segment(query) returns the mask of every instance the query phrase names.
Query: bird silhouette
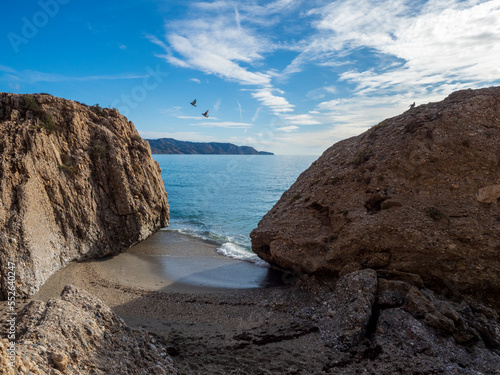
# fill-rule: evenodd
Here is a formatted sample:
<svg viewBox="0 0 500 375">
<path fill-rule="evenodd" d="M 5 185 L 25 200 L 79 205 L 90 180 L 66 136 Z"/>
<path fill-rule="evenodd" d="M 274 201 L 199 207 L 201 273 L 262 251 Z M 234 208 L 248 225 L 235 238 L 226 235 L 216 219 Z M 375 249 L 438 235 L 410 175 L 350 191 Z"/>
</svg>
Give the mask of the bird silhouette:
<svg viewBox="0 0 500 375">
<path fill-rule="evenodd" d="M 203 116 L 207 118 L 209 117 L 208 114 L 209 110 L 208 110 L 204 113 L 202 113 Z"/>
<path fill-rule="evenodd" d="M 409 106 L 411 110 L 412 109 L 415 107 L 415 102 Z"/>
<path fill-rule="evenodd" d="M 196 107 L 196 100 L 197 102 L 196 98 L 193 102 L 190 102 L 190 104 Z"/>
</svg>

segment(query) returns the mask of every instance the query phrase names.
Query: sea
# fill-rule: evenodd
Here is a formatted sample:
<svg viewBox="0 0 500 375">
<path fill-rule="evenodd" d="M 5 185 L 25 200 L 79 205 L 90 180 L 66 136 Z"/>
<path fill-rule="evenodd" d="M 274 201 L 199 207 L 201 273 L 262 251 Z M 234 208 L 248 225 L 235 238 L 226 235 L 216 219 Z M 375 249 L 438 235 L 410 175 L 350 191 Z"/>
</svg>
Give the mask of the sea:
<svg viewBox="0 0 500 375">
<path fill-rule="evenodd" d="M 171 217 L 169 227 L 161 230 L 170 230 L 211 241 L 216 243 L 220 254 L 237 259 L 252 262 L 265 268 L 267 264 L 251 251 L 251 243 L 249 235 L 261 219 L 273 206 L 303 171 L 307 169 L 319 156 L 257 155 L 152 155 L 161 167 L 161 174 L 168 196 Z"/>
</svg>

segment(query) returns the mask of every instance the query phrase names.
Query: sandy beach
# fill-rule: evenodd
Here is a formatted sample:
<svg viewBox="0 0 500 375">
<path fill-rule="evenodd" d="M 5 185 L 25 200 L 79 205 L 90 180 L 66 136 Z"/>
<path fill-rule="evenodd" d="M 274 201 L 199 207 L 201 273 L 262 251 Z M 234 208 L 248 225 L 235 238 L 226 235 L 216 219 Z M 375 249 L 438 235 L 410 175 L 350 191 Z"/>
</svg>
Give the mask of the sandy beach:
<svg viewBox="0 0 500 375">
<path fill-rule="evenodd" d="M 147 291 L 158 291 L 176 293 L 210 293 L 246 289 L 263 288 L 282 284 L 280 274 L 269 267 L 262 267 L 249 262 L 233 259 L 222 255 L 217 252 L 218 245 L 213 242 L 191 236 L 175 231 L 163 230 L 134 246 L 127 252 L 114 256 L 88 262 L 74 263 L 56 273 L 44 285 L 34 297 L 44 300 L 58 296 L 61 289 L 69 283 L 79 283 L 75 285 L 87 288 L 95 284 L 118 285 L 123 288 Z"/>
<path fill-rule="evenodd" d="M 321 373 L 321 364 L 327 362 L 326 351 L 317 329 L 307 317 L 309 312 L 300 312 L 300 306 L 316 304 L 313 295 L 284 284 L 280 275 L 270 269 L 225 257 L 216 252 L 216 244 L 171 231 L 161 231 L 123 254 L 102 260 L 72 264 L 51 277 L 33 299 L 47 300 L 59 296 L 64 286 L 70 284 L 83 288 L 101 299 L 107 304 L 132 327 L 143 328 L 157 336 L 158 340 L 168 347 L 176 365 L 183 374 L 256 374 Z"/>
</svg>

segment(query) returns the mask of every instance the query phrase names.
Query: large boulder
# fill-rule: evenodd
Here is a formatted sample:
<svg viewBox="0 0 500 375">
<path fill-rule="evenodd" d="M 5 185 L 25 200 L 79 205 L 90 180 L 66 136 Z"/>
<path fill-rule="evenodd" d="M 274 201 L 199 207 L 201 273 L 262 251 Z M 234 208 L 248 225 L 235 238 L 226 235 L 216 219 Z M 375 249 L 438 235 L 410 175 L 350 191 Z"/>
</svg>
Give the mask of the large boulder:
<svg viewBox="0 0 500 375">
<path fill-rule="evenodd" d="M 48 95 L 21 95 L 0 93 L 0 226 L 0 294 L 6 298 L 10 287 L 15 288 L 19 297 L 33 295 L 51 274 L 72 261 L 99 257 L 123 251 L 169 224 L 169 208 L 159 165 L 152 158 L 148 143 L 141 139 L 133 124 L 115 110 L 89 106 Z"/>
<path fill-rule="evenodd" d="M 156 375 L 177 374 L 167 350 L 145 331 L 130 328 L 108 307 L 101 300 L 74 286 L 66 286 L 59 299 L 52 299 L 45 303 L 41 301 L 32 301 L 23 309 L 16 322 L 16 333 L 14 351 L 9 351 L 11 344 L 6 340 L 0 341 L 0 364 L 4 365 L 2 374 L 91 374 L 96 375 L 105 374 Z M 11 357 L 14 352 L 18 355 Z"/>
<path fill-rule="evenodd" d="M 251 234 L 253 251 L 266 261 L 281 268 L 319 275 L 341 276 L 348 270 L 372 268 L 378 272 L 420 275 L 427 285 L 440 292 L 452 295 L 471 293 L 498 306 L 500 291 L 500 212 L 498 187 L 500 182 L 500 87 L 454 92 L 443 101 L 419 106 L 382 122 L 361 135 L 336 143 L 306 170 L 265 216 Z"/>
</svg>

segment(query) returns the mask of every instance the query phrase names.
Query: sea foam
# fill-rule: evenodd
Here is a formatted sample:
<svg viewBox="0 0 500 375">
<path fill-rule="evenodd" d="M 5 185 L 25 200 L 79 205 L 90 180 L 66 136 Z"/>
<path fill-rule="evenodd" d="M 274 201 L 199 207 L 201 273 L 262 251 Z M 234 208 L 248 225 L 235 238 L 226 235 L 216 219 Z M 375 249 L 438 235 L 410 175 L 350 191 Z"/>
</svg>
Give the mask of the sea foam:
<svg viewBox="0 0 500 375">
<path fill-rule="evenodd" d="M 230 242 L 226 242 L 216 250 L 221 254 L 235 259 L 251 262 L 259 266 L 264 267 L 269 267 L 268 263 L 261 259 L 255 254 L 247 250 L 243 247 L 236 244 Z"/>
</svg>

